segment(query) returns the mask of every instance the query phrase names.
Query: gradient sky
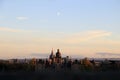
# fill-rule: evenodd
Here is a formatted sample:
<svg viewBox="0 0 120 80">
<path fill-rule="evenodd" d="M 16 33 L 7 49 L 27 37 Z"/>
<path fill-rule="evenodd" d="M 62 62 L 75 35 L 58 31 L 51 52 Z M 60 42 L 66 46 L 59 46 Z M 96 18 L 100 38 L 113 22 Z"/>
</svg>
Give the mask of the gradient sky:
<svg viewBox="0 0 120 80">
<path fill-rule="evenodd" d="M 0 58 L 19 58 L 44 57 L 48 57 L 49 52 L 50 54 L 52 47 L 55 53 L 56 49 L 60 49 L 63 56 L 69 55 L 72 57 L 109 57 L 119 58 L 120 56 L 120 4 L 120 0 L 0 0 Z"/>
</svg>

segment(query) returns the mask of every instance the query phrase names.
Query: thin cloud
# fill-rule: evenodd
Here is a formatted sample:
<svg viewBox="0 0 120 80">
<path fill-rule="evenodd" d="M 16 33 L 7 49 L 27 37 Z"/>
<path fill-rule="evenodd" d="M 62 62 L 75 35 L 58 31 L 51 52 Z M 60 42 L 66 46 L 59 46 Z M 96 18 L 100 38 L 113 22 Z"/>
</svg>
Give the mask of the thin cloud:
<svg viewBox="0 0 120 80">
<path fill-rule="evenodd" d="M 26 30 L 16 29 L 8 28 L 0 27 L 0 31 L 11 32 L 33 32 L 31 31 Z"/>
<path fill-rule="evenodd" d="M 17 20 L 27 20 L 28 18 L 29 17 L 25 17 L 19 16 L 21 17 L 16 17 Z"/>
<path fill-rule="evenodd" d="M 30 56 L 35 57 L 45 57 L 46 58 L 50 55 L 47 53 L 34 53 L 30 54 Z"/>
<path fill-rule="evenodd" d="M 118 53 L 112 53 L 100 52 L 101 53 L 96 53 L 97 55 L 104 56 L 120 56 L 120 54 Z"/>
<path fill-rule="evenodd" d="M 65 41 L 69 43 L 78 43 L 88 41 L 94 39 L 100 38 L 108 36 L 111 36 L 112 33 L 107 31 L 98 30 L 94 30 L 92 31 L 87 31 L 74 34 L 70 35 L 72 36 L 67 37 Z"/>
</svg>

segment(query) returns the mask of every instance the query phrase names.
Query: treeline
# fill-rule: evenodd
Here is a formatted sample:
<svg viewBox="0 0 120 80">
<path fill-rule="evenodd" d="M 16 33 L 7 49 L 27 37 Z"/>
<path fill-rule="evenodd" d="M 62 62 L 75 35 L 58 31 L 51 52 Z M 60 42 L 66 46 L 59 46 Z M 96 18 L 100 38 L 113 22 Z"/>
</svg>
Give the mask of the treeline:
<svg viewBox="0 0 120 80">
<path fill-rule="evenodd" d="M 100 64 L 95 64 L 97 63 L 93 60 L 88 60 L 86 57 L 85 59 L 77 60 L 78 59 L 74 60 L 70 60 L 59 63 L 55 63 L 50 61 L 51 60 L 43 60 L 41 59 L 37 61 L 36 60 L 32 60 L 28 63 L 20 63 L 14 62 L 16 63 L 11 63 L 3 61 L 0 61 L 0 72 L 6 72 L 15 71 L 13 72 L 22 71 L 33 71 L 40 72 L 51 71 L 55 72 L 60 71 L 74 71 L 79 72 L 92 71 L 96 72 L 109 71 L 120 71 L 120 62 L 112 61 L 106 61 L 106 60 L 99 63 Z"/>
<path fill-rule="evenodd" d="M 23 64 L 17 63 L 13 64 L 7 63 L 0 63 L 0 70 L 1 72 L 10 71 L 35 71 L 35 65 L 29 64 Z"/>
</svg>

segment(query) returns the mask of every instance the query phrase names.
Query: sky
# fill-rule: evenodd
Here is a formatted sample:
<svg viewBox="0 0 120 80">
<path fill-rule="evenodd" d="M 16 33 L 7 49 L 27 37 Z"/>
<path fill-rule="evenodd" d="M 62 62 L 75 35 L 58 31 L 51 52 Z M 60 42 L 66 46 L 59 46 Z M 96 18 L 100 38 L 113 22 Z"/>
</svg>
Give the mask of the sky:
<svg viewBox="0 0 120 80">
<path fill-rule="evenodd" d="M 120 56 L 120 35 L 119 37 L 120 31 L 120 0 L 0 0 L 0 59 L 17 58 L 28 58 L 37 57 L 39 58 L 44 57 L 48 57 L 52 49 L 53 49 L 55 54 L 57 49 L 60 49 L 62 56 L 81 57 L 102 58 L 119 58 Z"/>
</svg>

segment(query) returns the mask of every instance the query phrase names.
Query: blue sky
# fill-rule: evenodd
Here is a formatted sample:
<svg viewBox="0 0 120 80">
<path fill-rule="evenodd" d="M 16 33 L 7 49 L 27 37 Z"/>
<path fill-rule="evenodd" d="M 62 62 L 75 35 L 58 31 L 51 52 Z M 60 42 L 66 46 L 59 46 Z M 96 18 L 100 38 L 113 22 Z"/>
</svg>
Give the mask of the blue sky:
<svg viewBox="0 0 120 80">
<path fill-rule="evenodd" d="M 1 58 L 5 58 L 22 57 L 25 55 L 25 57 L 34 57 L 29 54 L 34 53 L 49 53 L 52 48 L 56 49 L 60 48 L 65 55 L 73 55 L 73 54 L 82 56 L 95 57 L 103 57 L 95 54 L 95 53 L 102 52 L 118 54 L 120 53 L 120 36 L 119 38 L 120 30 L 120 1 L 118 0 L 28 0 L 1 0 L 0 3 L 0 43 L 3 45 L 0 45 L 0 52 Z M 118 56 L 105 56 L 108 57 L 120 57 Z M 5 50 L 8 49 L 8 51 Z M 20 55 L 22 54 L 23 56 Z"/>
</svg>

